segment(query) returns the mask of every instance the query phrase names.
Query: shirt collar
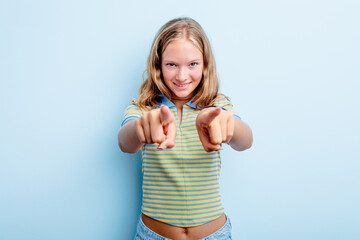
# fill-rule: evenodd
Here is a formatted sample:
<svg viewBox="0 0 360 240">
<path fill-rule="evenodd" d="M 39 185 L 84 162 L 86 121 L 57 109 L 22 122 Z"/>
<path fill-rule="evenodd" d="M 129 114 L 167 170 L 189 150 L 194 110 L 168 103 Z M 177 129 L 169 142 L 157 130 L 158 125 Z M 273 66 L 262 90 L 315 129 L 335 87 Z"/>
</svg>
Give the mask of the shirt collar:
<svg viewBox="0 0 360 240">
<path fill-rule="evenodd" d="M 170 108 L 176 108 L 175 104 L 172 102 L 165 96 L 161 94 L 160 96 L 161 98 L 161 104 L 164 105 L 168 106 Z M 196 109 L 196 105 L 191 101 L 194 99 L 191 100 L 184 105 L 187 105 L 192 108 Z"/>
</svg>

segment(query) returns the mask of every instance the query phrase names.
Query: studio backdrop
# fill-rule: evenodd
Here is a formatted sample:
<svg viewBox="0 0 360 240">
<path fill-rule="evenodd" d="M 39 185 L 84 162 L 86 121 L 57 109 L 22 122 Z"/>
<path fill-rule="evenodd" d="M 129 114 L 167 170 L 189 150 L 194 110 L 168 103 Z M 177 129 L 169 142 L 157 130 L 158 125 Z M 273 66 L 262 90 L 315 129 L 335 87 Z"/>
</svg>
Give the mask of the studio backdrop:
<svg viewBox="0 0 360 240">
<path fill-rule="evenodd" d="M 229 96 L 238 115 L 252 127 L 254 136 L 253 148 L 239 153 L 226 146 L 222 149 L 221 193 L 225 210 L 232 222 L 234 239 L 253 240 L 320 240 L 360 239 L 359 143 L 360 101 L 360 64 L 359 1 L 296 0 L 292 1 L 216 1 L 206 0 L 188 1 L 124 1 L 108 0 L 102 1 L 68 0 L 58 1 L 26 0 L 10 1 L 0 0 L 0 239 L 5 240 L 125 240 L 133 238 L 141 204 L 141 154 L 125 154 L 117 147 L 117 135 L 125 108 L 136 95 L 142 81 L 151 44 L 158 29 L 170 19 L 182 16 L 192 17 L 203 26 L 213 47 L 220 81 L 220 92 Z"/>
</svg>

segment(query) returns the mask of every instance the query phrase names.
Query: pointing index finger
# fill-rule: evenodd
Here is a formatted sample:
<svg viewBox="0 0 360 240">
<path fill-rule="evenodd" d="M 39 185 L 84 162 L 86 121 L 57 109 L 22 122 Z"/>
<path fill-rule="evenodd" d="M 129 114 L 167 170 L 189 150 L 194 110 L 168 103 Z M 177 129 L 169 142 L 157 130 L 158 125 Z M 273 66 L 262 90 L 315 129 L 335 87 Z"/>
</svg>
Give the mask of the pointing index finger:
<svg viewBox="0 0 360 240">
<path fill-rule="evenodd" d="M 164 149 L 173 148 L 175 144 L 176 134 L 176 124 L 175 119 L 170 109 L 166 106 L 161 106 L 160 111 L 160 121 L 162 125 L 164 130 L 164 134 L 166 135 L 166 139 L 160 144 L 159 143 L 158 149 Z"/>
<path fill-rule="evenodd" d="M 203 124 L 208 125 L 220 114 L 221 110 L 220 108 L 213 108 L 215 109 L 210 109 L 212 110 L 208 112 L 208 114 L 204 120 Z"/>
<path fill-rule="evenodd" d="M 163 105 L 160 108 L 160 123 L 161 121 L 162 125 L 166 125 L 173 121 L 172 116 L 172 114 L 170 110 L 167 106 Z"/>
</svg>

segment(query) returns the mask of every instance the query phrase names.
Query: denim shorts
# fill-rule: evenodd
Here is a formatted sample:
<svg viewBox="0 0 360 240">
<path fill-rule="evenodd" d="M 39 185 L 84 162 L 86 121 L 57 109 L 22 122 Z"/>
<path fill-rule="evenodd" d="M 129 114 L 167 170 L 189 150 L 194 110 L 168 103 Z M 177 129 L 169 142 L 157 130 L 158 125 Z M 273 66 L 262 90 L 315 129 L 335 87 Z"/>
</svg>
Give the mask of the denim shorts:
<svg viewBox="0 0 360 240">
<path fill-rule="evenodd" d="M 156 233 L 150 229 L 143 223 L 141 215 L 138 223 L 137 230 L 134 240 L 172 240 L 168 238 L 166 238 Z M 227 216 L 227 220 L 225 224 L 218 230 L 214 233 L 204 238 L 200 239 L 201 240 L 231 240 L 231 230 L 232 228 L 230 220 Z"/>
</svg>

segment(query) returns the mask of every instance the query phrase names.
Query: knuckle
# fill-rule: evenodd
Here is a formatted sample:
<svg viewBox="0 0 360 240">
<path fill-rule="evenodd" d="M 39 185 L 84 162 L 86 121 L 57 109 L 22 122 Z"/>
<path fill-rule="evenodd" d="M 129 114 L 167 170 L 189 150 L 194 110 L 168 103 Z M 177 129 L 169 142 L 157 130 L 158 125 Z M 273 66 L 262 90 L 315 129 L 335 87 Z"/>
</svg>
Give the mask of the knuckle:
<svg viewBox="0 0 360 240">
<path fill-rule="evenodd" d="M 135 127 L 138 128 L 141 124 L 141 118 L 139 118 L 135 120 Z"/>
<path fill-rule="evenodd" d="M 148 118 L 150 119 L 154 119 L 154 115 L 153 111 L 149 111 L 151 112 L 148 112 Z"/>
<path fill-rule="evenodd" d="M 161 143 L 162 141 L 161 137 L 157 136 L 158 137 L 155 137 L 152 139 L 154 143 Z"/>
<path fill-rule="evenodd" d="M 137 125 L 138 126 L 142 124 L 140 123 L 144 120 L 143 119 L 144 116 L 141 117 L 136 119 L 135 121 L 135 125 Z"/>
<path fill-rule="evenodd" d="M 218 144 L 220 144 L 222 142 L 222 138 L 218 137 L 215 137 L 211 139 L 211 143 L 215 145 Z"/>
<path fill-rule="evenodd" d="M 222 140 L 218 139 L 213 142 L 214 145 L 221 144 L 222 142 Z"/>
<path fill-rule="evenodd" d="M 148 114 L 149 116 L 154 117 L 158 116 L 160 114 L 160 110 L 159 109 L 155 109 L 148 112 Z"/>
<path fill-rule="evenodd" d="M 204 150 L 207 152 L 212 152 L 213 150 L 213 149 L 208 147 Z"/>
<path fill-rule="evenodd" d="M 147 122 L 148 120 L 148 114 L 144 114 L 140 119 L 139 123 L 140 122 L 143 124 Z"/>
</svg>

